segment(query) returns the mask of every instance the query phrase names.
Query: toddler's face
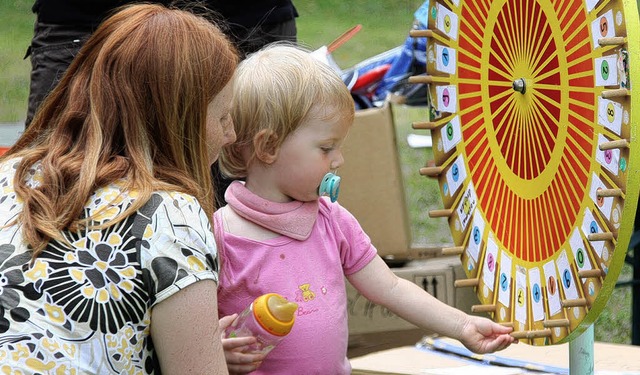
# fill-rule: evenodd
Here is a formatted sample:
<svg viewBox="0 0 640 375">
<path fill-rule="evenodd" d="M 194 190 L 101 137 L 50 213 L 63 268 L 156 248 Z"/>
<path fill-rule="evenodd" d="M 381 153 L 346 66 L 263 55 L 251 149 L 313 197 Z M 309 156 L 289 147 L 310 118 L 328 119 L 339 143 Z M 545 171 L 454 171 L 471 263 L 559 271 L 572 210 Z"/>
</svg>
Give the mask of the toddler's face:
<svg viewBox="0 0 640 375">
<path fill-rule="evenodd" d="M 312 201 L 318 198 L 318 188 L 325 174 L 337 170 L 344 162 L 341 147 L 351 125 L 350 116 L 345 116 L 336 112 L 332 106 L 317 105 L 312 109 L 307 119 L 292 133 L 285 140 L 281 146 L 276 160 L 271 166 L 276 187 L 280 194 L 283 202 L 294 200 L 305 201 Z"/>
</svg>

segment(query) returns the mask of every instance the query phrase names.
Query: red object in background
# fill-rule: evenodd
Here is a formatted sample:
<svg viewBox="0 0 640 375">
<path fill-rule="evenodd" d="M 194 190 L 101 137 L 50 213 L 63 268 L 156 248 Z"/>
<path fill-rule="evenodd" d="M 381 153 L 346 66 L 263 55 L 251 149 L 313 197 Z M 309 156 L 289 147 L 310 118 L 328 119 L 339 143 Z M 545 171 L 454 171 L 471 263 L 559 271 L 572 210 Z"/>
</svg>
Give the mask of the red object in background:
<svg viewBox="0 0 640 375">
<path fill-rule="evenodd" d="M 343 44 L 350 39 L 357 33 L 362 29 L 362 25 L 358 24 L 345 32 L 333 41 L 327 46 L 327 52 L 330 53 L 334 52 L 338 48 Z"/>
<path fill-rule="evenodd" d="M 385 64 L 374 68 L 359 76 L 351 89 L 353 93 L 360 91 L 369 87 L 375 83 L 379 82 L 390 68 L 392 64 Z"/>
<path fill-rule="evenodd" d="M 0 145 L 0 156 L 2 155 L 9 150 L 10 147 L 1 147 Z"/>
</svg>

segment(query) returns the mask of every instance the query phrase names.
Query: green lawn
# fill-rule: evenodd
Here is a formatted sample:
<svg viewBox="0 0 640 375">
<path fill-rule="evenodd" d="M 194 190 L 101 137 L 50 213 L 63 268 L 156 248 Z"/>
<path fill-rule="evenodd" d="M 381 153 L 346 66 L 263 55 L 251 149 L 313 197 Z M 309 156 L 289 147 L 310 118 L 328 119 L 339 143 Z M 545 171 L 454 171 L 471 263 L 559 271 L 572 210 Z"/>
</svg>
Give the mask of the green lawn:
<svg viewBox="0 0 640 375">
<path fill-rule="evenodd" d="M 0 4 L 0 122 L 16 122 L 24 119 L 26 114 L 29 79 L 30 63 L 29 59 L 23 59 L 32 34 L 34 17 L 31 11 L 32 0 L 2 0 Z"/>
<path fill-rule="evenodd" d="M 414 11 L 425 1 L 417 0 L 404 0 L 382 1 L 360 0 L 341 1 L 329 0 L 293 0 L 300 14 L 298 21 L 299 41 L 315 49 L 329 43 L 345 31 L 358 24 L 362 24 L 362 29 L 357 34 L 334 53 L 334 58 L 342 68 L 347 68 L 367 58 L 402 44 L 405 40 L 412 25 Z"/>
<path fill-rule="evenodd" d="M 413 13 L 423 2 L 422 0 L 383 0 L 379 1 L 363 0 L 296 0 L 296 5 L 300 14 L 298 20 L 298 36 L 301 43 L 313 49 L 326 45 L 354 25 L 361 24 L 363 29 L 333 54 L 334 58 L 340 67 L 347 68 L 365 59 L 402 44 L 411 28 Z M 31 37 L 34 17 L 30 10 L 33 0 L 0 0 L 0 123 L 22 121 L 26 115 L 30 62 L 23 58 Z M 394 109 L 398 139 L 398 144 L 412 226 L 411 230 L 415 242 L 426 244 L 449 244 L 451 240 L 445 219 L 430 219 L 426 214 L 429 210 L 441 208 L 442 204 L 434 181 L 421 176 L 417 172 L 432 156 L 429 149 L 412 149 L 407 146 L 406 137 L 412 131 L 410 125 L 414 121 L 425 120 L 424 110 L 396 105 Z M 630 309 L 631 297 L 630 288 L 621 288 L 614 291 L 608 304 L 595 325 L 596 340 L 619 343 L 630 343 L 630 332 L 631 322 Z M 620 280 L 631 279 L 631 267 L 625 265 Z"/>
</svg>

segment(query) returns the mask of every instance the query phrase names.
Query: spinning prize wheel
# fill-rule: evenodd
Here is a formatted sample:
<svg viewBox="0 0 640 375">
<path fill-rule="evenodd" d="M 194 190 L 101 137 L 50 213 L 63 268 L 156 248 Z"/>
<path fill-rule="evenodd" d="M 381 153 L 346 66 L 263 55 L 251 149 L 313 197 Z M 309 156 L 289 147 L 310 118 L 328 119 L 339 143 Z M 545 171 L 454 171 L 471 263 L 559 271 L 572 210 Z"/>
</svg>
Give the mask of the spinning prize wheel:
<svg viewBox="0 0 640 375">
<path fill-rule="evenodd" d="M 593 323 L 609 298 L 623 264 L 634 222 L 640 184 L 638 132 L 640 125 L 640 103 L 631 86 L 640 84 L 640 27 L 636 0 L 432 0 L 424 6 L 427 30 L 415 30 L 412 36 L 427 37 L 427 74 L 411 77 L 410 82 L 429 84 L 429 120 L 412 124 L 417 129 L 431 129 L 436 167 L 421 168 L 421 174 L 438 178 L 444 209 L 429 212 L 431 217 L 447 217 L 455 245 L 443 252 L 459 254 L 468 279 L 457 281 L 456 287 L 474 287 L 481 303 L 472 311 L 489 312 L 495 321 L 514 327 L 514 336 L 534 346 L 571 341 Z"/>
</svg>

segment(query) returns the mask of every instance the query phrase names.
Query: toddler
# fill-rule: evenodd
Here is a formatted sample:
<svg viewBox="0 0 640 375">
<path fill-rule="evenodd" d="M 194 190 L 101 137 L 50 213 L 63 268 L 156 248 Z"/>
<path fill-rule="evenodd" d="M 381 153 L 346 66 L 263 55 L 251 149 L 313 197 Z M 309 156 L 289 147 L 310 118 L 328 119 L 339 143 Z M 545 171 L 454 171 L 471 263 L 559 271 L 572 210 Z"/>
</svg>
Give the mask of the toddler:
<svg viewBox="0 0 640 375">
<path fill-rule="evenodd" d="M 514 342 L 511 330 L 486 318 L 469 315 L 438 300 L 413 283 L 398 277 L 388 268 L 355 218 L 337 202 L 332 202 L 338 189 L 328 189 L 332 199 L 321 197 L 320 188 L 323 179 L 332 180 L 332 174 L 344 163 L 341 147 L 354 118 L 354 104 L 348 89 L 335 72 L 299 47 L 273 44 L 250 56 L 240 64 L 236 74 L 232 112 L 238 142 L 224 147 L 221 157 L 221 168 L 228 175 L 245 181 L 234 181 L 225 193 L 227 205 L 214 213 L 214 225 L 221 261 L 220 281 L 218 291 L 219 315 L 225 317 L 240 312 L 258 296 L 270 292 L 278 293 L 299 305 L 292 331 L 266 358 L 253 354 L 242 354 L 242 344 L 233 345 L 231 339 L 225 340 L 226 359 L 232 373 L 255 371 L 260 374 L 350 374 L 351 368 L 346 356 L 348 340 L 346 278 L 366 298 L 389 309 L 402 318 L 418 326 L 458 340 L 475 353 L 485 353 L 503 349 Z"/>
</svg>

